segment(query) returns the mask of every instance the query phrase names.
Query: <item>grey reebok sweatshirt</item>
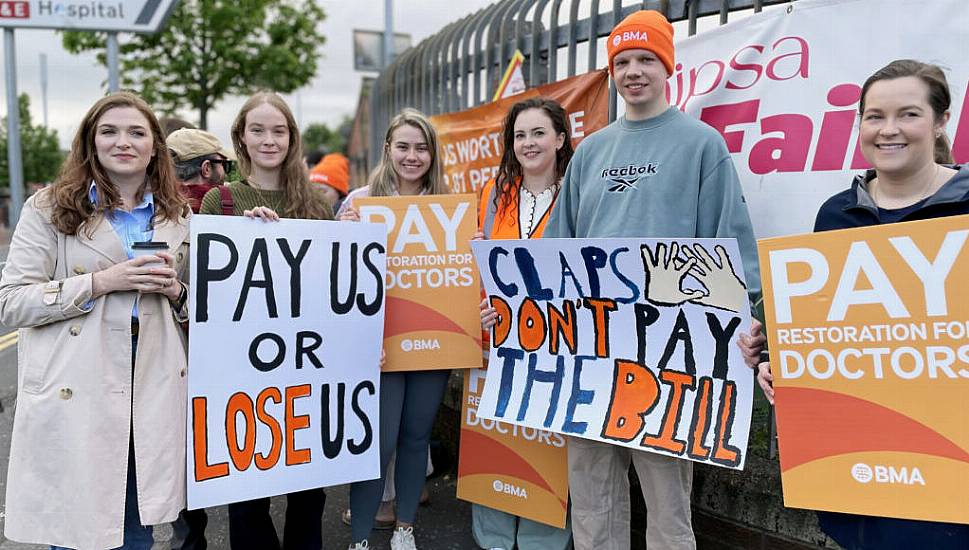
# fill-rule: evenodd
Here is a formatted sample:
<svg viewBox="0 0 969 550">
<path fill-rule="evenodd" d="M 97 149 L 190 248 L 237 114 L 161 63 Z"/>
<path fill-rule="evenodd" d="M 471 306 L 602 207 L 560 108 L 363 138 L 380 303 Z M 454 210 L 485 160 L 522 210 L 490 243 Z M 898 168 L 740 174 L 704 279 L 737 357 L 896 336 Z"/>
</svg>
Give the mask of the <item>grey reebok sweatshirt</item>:
<svg viewBox="0 0 969 550">
<path fill-rule="evenodd" d="M 578 147 L 566 171 L 560 193 L 544 233 L 543 238 L 595 238 L 618 237 L 668 238 L 736 238 L 743 258 L 748 293 L 753 304 L 760 299 L 760 283 L 756 244 L 748 212 L 736 171 L 722 138 L 713 128 L 671 107 L 661 114 L 647 120 L 633 121 L 622 118 L 586 138 Z"/>
</svg>

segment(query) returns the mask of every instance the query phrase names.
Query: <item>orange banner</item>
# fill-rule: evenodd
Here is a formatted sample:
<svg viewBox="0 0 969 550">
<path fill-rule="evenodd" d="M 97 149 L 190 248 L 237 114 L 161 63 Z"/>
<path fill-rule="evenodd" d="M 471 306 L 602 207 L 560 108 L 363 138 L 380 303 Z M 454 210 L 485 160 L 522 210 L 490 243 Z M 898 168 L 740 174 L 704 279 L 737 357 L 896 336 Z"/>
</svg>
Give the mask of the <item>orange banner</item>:
<svg viewBox="0 0 969 550">
<path fill-rule="evenodd" d="M 784 500 L 786 506 L 903 518 L 969 523 L 969 302 L 969 294 L 961 287 L 969 273 L 969 256 L 966 252 L 969 215 L 924 221 L 764 240 L 759 243 L 776 403 Z"/>
<path fill-rule="evenodd" d="M 566 442 L 564 435 L 533 428 L 513 425 L 477 417 L 476 411 L 484 386 L 486 369 L 466 370 L 462 411 L 457 494 L 458 498 L 493 508 L 549 525 L 561 528 L 565 526 L 568 501 L 568 472 Z"/>
<path fill-rule="evenodd" d="M 477 198 L 472 194 L 395 197 L 369 197 L 354 200 L 362 221 L 385 224 L 388 230 L 384 343 L 386 354 L 385 371 L 405 371 L 481 367 L 481 336 L 479 306 L 479 280 L 469 243 L 477 228 Z"/>
<path fill-rule="evenodd" d="M 438 133 L 443 159 L 443 166 L 447 182 L 456 193 L 476 192 L 495 175 L 500 162 L 502 152 L 501 131 L 503 120 L 512 105 L 524 99 L 541 96 L 555 100 L 561 104 L 567 112 L 574 146 L 578 144 L 584 137 L 608 124 L 608 77 L 606 69 L 602 69 L 527 90 L 513 96 L 460 112 L 434 116 L 430 118 Z"/>
</svg>

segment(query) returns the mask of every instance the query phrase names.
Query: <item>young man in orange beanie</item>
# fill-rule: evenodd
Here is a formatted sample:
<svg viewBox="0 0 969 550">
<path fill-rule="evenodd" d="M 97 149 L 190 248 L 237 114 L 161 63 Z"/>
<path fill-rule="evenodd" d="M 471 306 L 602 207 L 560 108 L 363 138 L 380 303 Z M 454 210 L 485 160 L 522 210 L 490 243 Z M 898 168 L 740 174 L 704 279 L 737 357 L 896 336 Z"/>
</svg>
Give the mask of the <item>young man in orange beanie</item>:
<svg viewBox="0 0 969 550">
<path fill-rule="evenodd" d="M 665 87 L 674 67 L 673 28 L 661 13 L 646 10 L 633 13 L 616 26 L 607 40 L 610 73 L 626 107 L 625 116 L 585 139 L 577 148 L 564 177 L 560 193 L 544 234 L 545 238 L 597 238 L 602 237 L 683 238 L 735 237 L 742 253 L 749 293 L 759 293 L 755 240 L 737 174 L 721 136 L 715 130 L 669 106 Z M 635 465 L 648 511 L 646 539 L 648 549 L 691 550 L 696 546 L 691 524 L 692 463 L 683 459 L 570 436 L 568 450 L 572 524 L 576 550 L 628 550 L 630 546 L 628 472 L 630 462 Z"/>
</svg>

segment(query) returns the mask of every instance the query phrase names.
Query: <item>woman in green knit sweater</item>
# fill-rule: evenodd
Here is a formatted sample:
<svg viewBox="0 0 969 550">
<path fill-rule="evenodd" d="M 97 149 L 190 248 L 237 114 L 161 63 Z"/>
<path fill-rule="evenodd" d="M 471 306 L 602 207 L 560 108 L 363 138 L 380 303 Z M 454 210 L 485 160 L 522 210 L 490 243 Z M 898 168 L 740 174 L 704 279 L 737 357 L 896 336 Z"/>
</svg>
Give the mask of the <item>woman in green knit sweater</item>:
<svg viewBox="0 0 969 550">
<path fill-rule="evenodd" d="M 332 210 L 321 193 L 311 186 L 303 159 L 300 136 L 293 114 L 280 96 L 270 92 L 261 92 L 252 96 L 241 109 L 232 126 L 231 137 L 243 179 L 227 185 L 231 198 L 233 214 L 273 221 L 284 218 L 329 220 L 333 218 Z M 269 513 L 270 499 L 264 498 L 228 504 L 230 545 L 233 550 L 279 550 L 280 543 Z M 323 488 L 288 493 L 284 536 L 286 549 L 317 550 L 322 549 L 322 516 L 326 497 Z M 213 188 L 203 198 L 199 214 L 223 214 L 223 199 L 219 188 Z"/>
<path fill-rule="evenodd" d="M 275 220 L 281 216 L 286 218 L 332 220 L 332 209 L 309 180 L 303 157 L 299 130 L 288 106 L 280 96 L 271 92 L 259 92 L 252 96 L 241 109 L 232 126 L 231 137 L 243 179 L 226 185 L 232 198 L 233 214 Z M 222 196 L 218 188 L 213 188 L 203 198 L 199 214 L 223 214 Z"/>
</svg>

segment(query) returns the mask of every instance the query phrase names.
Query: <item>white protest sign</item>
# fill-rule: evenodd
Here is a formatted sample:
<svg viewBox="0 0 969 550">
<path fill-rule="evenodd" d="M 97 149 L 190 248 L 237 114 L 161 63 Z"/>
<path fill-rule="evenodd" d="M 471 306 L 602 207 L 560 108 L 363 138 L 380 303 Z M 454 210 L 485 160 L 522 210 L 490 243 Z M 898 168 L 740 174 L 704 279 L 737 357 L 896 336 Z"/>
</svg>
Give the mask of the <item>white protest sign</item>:
<svg viewBox="0 0 969 550">
<path fill-rule="evenodd" d="M 951 117 L 946 126 L 956 162 L 969 162 L 969 102 L 965 102 L 969 72 L 969 4 L 964 0 L 798 0 L 701 33 L 676 43 L 676 67 L 668 82 L 668 94 L 672 105 L 716 128 L 722 134 L 742 182 L 755 233 L 759 238 L 811 232 L 819 206 L 830 196 L 849 187 L 853 176 L 869 166 L 858 150 L 858 108 L 862 83 L 873 73 L 895 59 L 913 59 L 943 66 L 952 92 Z"/>
<path fill-rule="evenodd" d="M 473 241 L 472 245 L 489 301 L 500 317 L 491 334 L 490 367 L 477 416 L 731 468 L 742 469 L 745 460 L 753 392 L 752 375 L 735 343 L 740 333 L 749 331 L 750 313 L 739 250 L 734 239 L 543 239 L 518 241 Z"/>
<path fill-rule="evenodd" d="M 379 359 L 382 342 L 386 229 L 378 224 L 293 220 L 268 223 L 238 217 L 194 216 L 191 222 L 191 249 L 192 253 L 188 398 L 188 504 L 191 509 L 367 479 L 379 476 Z"/>
</svg>

